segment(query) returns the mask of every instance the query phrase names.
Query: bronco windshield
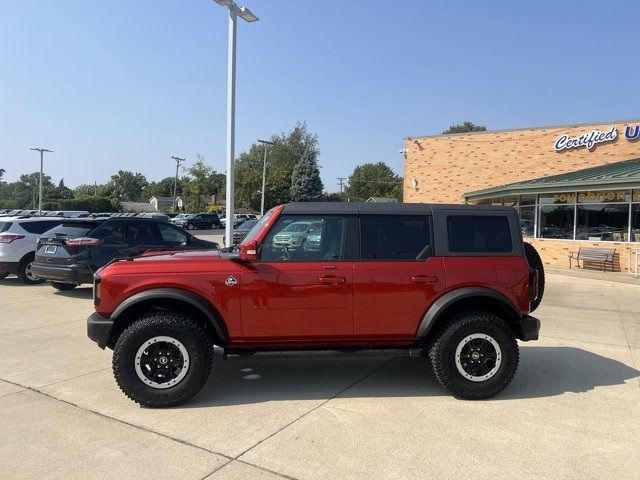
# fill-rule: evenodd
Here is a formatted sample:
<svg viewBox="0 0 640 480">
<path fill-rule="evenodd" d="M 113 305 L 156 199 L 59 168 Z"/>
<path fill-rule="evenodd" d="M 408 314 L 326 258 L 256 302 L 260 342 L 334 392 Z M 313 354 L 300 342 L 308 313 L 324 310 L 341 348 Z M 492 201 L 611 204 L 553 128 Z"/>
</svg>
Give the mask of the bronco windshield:
<svg viewBox="0 0 640 480">
<path fill-rule="evenodd" d="M 246 243 L 250 241 L 254 240 L 258 233 L 269 220 L 269 219 L 273 214 L 273 210 L 269 210 L 253 227 L 249 232 L 242 242 L 242 244 Z"/>
</svg>

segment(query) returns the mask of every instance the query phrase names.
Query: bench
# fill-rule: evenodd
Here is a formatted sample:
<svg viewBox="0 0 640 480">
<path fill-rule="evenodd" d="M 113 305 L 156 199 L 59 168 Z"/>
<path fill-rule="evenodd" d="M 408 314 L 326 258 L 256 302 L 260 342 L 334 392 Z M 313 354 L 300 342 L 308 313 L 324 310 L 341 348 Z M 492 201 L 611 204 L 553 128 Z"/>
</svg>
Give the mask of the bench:
<svg viewBox="0 0 640 480">
<path fill-rule="evenodd" d="M 571 268 L 574 259 L 576 262 L 579 269 L 580 267 L 580 259 L 583 263 L 581 268 L 585 268 L 586 263 L 602 265 L 603 271 L 607 271 L 607 266 L 611 266 L 611 270 L 614 271 L 614 263 L 615 249 L 580 247 L 578 252 L 570 252 L 569 259 Z"/>
</svg>

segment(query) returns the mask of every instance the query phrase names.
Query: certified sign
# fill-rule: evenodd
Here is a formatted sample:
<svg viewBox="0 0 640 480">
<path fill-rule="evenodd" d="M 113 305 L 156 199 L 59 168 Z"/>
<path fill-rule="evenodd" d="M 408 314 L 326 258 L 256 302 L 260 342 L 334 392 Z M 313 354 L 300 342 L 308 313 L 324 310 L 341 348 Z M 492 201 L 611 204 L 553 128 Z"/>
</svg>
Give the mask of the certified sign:
<svg viewBox="0 0 640 480">
<path fill-rule="evenodd" d="M 555 151 L 562 151 L 581 147 L 585 147 L 589 150 L 592 150 L 597 144 L 614 141 L 617 137 L 617 126 L 613 126 L 607 131 L 593 130 L 575 137 L 565 134 L 557 139 L 554 145 Z"/>
</svg>

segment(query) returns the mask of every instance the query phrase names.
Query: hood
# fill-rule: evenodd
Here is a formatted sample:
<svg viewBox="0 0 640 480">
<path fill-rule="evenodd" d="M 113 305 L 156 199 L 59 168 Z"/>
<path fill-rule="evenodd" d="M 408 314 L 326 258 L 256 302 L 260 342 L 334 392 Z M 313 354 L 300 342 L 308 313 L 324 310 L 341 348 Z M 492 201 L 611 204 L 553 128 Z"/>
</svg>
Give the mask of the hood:
<svg viewBox="0 0 640 480">
<path fill-rule="evenodd" d="M 98 271 L 97 274 L 154 274 L 165 273 L 210 272 L 239 268 L 239 266 L 230 267 L 233 263 L 230 258 L 223 257 L 218 250 L 198 250 L 196 251 L 150 251 L 139 257 L 124 259 L 116 259 Z"/>
</svg>

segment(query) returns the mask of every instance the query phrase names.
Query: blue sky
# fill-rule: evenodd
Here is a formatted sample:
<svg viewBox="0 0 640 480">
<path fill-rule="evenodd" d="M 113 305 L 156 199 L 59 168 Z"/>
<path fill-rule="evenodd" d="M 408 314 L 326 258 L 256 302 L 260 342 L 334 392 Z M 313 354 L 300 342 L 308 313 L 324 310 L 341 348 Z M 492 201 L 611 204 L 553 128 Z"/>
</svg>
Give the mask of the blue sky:
<svg viewBox="0 0 640 480">
<path fill-rule="evenodd" d="M 402 139 L 407 136 L 439 133 L 449 125 L 467 120 L 498 129 L 639 117 L 640 105 L 637 23 L 640 16 L 640 2 L 618 1 L 529 2 L 429 1 L 245 0 L 261 21 L 238 24 L 237 151 L 241 152 L 254 141 L 291 128 L 298 121 L 305 121 L 320 138 L 322 175 L 327 191 L 337 191 L 337 177 L 347 177 L 358 163 L 383 161 L 402 173 Z M 42 145 L 56 151 L 46 159 L 45 172 L 72 185 L 105 181 L 118 169 L 138 171 L 154 181 L 173 174 L 172 154 L 192 159 L 201 152 L 217 171 L 224 171 L 225 135 L 227 16 L 212 0 L 0 0 L 0 165 L 9 181 L 38 168 L 38 156 L 28 148 Z"/>
</svg>

